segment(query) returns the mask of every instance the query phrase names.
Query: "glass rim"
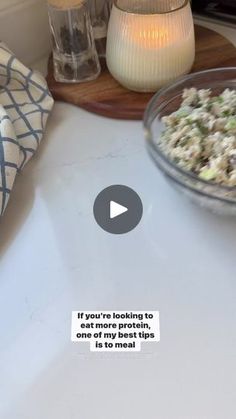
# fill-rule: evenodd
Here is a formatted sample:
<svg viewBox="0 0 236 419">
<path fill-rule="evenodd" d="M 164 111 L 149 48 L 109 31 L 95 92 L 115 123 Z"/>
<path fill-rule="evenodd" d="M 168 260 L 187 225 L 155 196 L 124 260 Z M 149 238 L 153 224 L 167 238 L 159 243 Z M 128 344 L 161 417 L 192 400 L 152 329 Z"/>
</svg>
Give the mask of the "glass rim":
<svg viewBox="0 0 236 419">
<path fill-rule="evenodd" d="M 183 0 L 183 4 L 180 6 L 175 8 L 175 9 L 163 12 L 159 12 L 157 13 L 153 12 L 147 13 L 140 13 L 133 11 L 125 9 L 118 5 L 118 1 L 120 0 L 114 0 L 113 6 L 118 10 L 126 14 L 129 14 L 137 16 L 157 16 L 164 15 L 168 14 L 168 15 L 176 12 L 182 9 L 183 9 L 189 4 L 190 0 Z"/>
<path fill-rule="evenodd" d="M 157 115 L 161 109 L 161 104 L 156 108 L 155 115 L 151 120 L 150 115 L 152 111 L 158 98 L 159 98 L 164 94 L 170 91 L 174 88 L 180 85 L 185 81 L 190 80 L 196 76 L 199 76 L 203 74 L 221 72 L 225 71 L 232 72 L 236 73 L 236 67 L 223 67 L 221 68 L 217 68 L 196 72 L 185 76 L 180 78 L 173 83 L 161 89 L 155 94 L 148 104 L 144 114 L 143 121 L 144 128 L 146 132 L 148 138 L 146 138 L 149 146 L 154 154 L 156 153 L 169 167 L 173 169 L 178 173 L 205 185 L 211 187 L 217 187 L 228 192 L 236 192 L 236 186 L 229 186 L 215 182 L 202 179 L 197 175 L 190 171 L 185 170 L 176 164 L 167 157 L 155 143 L 153 137 L 152 133 L 151 126 Z"/>
</svg>

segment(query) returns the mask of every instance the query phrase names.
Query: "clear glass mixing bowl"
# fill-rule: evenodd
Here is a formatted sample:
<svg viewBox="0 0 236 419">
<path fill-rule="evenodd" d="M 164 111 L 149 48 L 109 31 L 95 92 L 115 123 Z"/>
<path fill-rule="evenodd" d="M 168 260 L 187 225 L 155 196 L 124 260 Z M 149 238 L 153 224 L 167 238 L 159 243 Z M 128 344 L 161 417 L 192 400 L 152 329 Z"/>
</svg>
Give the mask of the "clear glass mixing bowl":
<svg viewBox="0 0 236 419">
<path fill-rule="evenodd" d="M 236 215 L 236 187 L 229 187 L 212 182 L 200 179 L 194 173 L 185 171 L 167 158 L 160 149 L 157 141 L 164 127 L 161 118 L 175 111 L 180 107 L 183 90 L 186 88 L 196 87 L 198 89 L 211 89 L 213 96 L 221 94 L 227 88 L 231 89 L 236 89 L 236 67 L 227 68 L 216 69 L 194 73 L 177 80 L 174 84 L 162 89 L 156 93 L 148 105 L 144 115 L 144 124 L 145 134 L 148 150 L 155 163 L 171 184 L 194 202 L 217 213 L 229 215 Z"/>
</svg>

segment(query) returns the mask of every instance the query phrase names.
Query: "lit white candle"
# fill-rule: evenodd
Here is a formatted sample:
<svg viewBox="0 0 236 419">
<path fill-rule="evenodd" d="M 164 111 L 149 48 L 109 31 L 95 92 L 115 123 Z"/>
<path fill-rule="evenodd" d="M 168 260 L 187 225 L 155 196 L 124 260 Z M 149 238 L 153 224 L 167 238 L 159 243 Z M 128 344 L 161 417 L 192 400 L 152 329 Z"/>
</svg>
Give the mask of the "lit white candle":
<svg viewBox="0 0 236 419">
<path fill-rule="evenodd" d="M 119 8 L 119 0 L 113 5 L 109 26 L 107 44 L 107 65 L 112 75 L 124 86 L 132 90 L 139 91 L 155 91 L 159 88 L 175 79 L 181 75 L 189 72 L 194 61 L 195 55 L 195 49 L 194 30 L 191 9 L 188 1 L 183 1 L 183 7 L 180 7 L 167 13 L 153 13 L 147 14 L 127 12 Z"/>
</svg>

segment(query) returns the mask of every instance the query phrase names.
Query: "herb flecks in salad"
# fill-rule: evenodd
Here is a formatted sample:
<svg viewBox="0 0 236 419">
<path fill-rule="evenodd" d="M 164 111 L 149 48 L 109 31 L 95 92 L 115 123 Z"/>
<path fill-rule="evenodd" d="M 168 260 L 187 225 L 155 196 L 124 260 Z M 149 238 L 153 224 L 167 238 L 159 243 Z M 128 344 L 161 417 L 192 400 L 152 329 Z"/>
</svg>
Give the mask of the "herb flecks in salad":
<svg viewBox="0 0 236 419">
<path fill-rule="evenodd" d="M 195 87 L 189 89 L 185 89 L 182 96 L 183 100 L 179 110 L 169 115 L 162 118 L 165 128 L 161 136 L 158 144 L 164 154 L 172 161 L 185 170 L 190 171 L 197 175 L 202 179 L 230 186 L 236 186 L 236 90 L 225 89 L 219 96 L 213 96 L 210 89 L 197 90 Z"/>
</svg>

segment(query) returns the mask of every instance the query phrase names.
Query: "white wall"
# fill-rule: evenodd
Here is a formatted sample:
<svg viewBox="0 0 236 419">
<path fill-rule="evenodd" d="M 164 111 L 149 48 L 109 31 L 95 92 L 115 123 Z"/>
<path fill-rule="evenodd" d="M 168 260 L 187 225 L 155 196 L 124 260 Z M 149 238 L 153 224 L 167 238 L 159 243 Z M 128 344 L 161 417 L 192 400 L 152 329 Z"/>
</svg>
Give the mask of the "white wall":
<svg viewBox="0 0 236 419">
<path fill-rule="evenodd" d="M 0 40 L 4 41 L 11 49 L 26 65 L 30 65 L 34 62 L 38 60 L 50 51 L 50 39 L 48 21 L 46 2 L 45 0 L 0 0 Z"/>
<path fill-rule="evenodd" d="M 1 0 L 0 5 L 0 10 L 5 9 L 5 8 L 13 6 L 13 5 L 22 3 L 25 0 L 20 1 L 22 0 Z"/>
</svg>

